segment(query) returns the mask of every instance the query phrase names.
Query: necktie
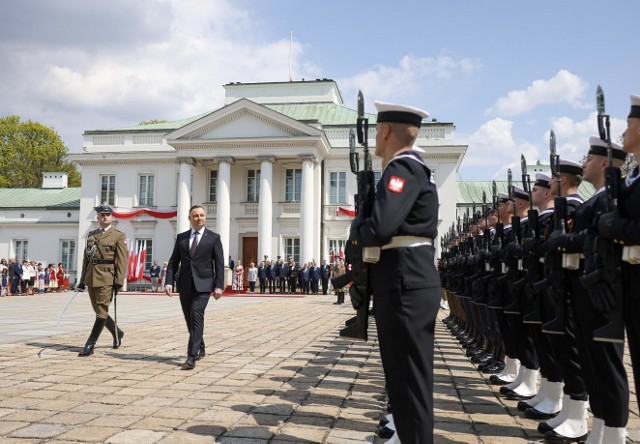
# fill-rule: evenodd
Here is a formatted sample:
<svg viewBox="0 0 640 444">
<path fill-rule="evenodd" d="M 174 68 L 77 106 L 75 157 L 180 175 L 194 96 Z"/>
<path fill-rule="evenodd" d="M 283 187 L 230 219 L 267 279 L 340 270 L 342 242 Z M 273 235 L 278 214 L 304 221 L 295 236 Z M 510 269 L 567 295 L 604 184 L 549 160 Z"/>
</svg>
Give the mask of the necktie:
<svg viewBox="0 0 640 444">
<path fill-rule="evenodd" d="M 194 234 L 194 236 L 190 250 L 190 254 L 192 258 L 195 254 L 198 243 L 198 238 L 199 232 L 195 231 Z"/>
</svg>

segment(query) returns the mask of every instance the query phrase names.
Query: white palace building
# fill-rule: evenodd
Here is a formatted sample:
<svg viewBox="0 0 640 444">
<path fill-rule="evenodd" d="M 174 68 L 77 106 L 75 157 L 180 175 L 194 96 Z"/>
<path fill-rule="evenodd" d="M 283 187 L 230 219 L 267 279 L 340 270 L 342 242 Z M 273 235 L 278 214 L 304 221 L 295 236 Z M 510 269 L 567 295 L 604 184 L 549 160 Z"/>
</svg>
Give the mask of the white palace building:
<svg viewBox="0 0 640 444">
<path fill-rule="evenodd" d="M 153 259 L 163 262 L 170 256 L 176 234 L 189 228 L 187 213 L 191 204 L 202 204 L 207 211 L 207 226 L 221 235 L 225 255 L 246 264 L 259 261 L 264 257 L 291 256 L 298 262 L 330 260 L 332 250 L 337 255 L 347 238 L 357 184 L 349 165 L 349 132 L 356 127 L 357 112 L 345 106 L 338 85 L 330 78 L 310 81 L 226 84 L 224 105 L 212 111 L 179 121 L 138 125 L 117 129 L 85 131 L 82 153 L 70 156 L 82 169 L 82 188 L 78 189 L 79 207 L 62 209 L 67 231 L 75 223 L 75 259 L 67 263 L 73 276 L 81 263 L 83 242 L 88 232 L 98 225 L 93 208 L 103 201 L 116 208 L 116 224 L 136 246 L 146 245 L 148 264 Z M 457 170 L 467 149 L 466 145 L 455 145 L 455 124 L 430 121 L 423 124 L 416 144 L 426 150 L 422 155 L 434 174 L 440 197 L 439 230 L 444 234 L 456 217 Z M 0 242 L 0 256 L 16 256 L 16 241 L 31 240 L 33 244 L 52 250 L 39 253 L 30 247 L 31 256 L 45 259 L 62 258 L 62 243 L 39 241 L 38 236 L 55 237 L 55 232 L 45 232 L 48 217 L 46 209 L 7 208 L 8 212 L 0 221 L 0 232 L 10 235 Z M 373 169 L 380 175 L 380 159 L 374 155 L 376 114 L 368 114 L 370 151 L 373 156 Z M 29 211 L 32 217 L 17 219 L 25 211 Z M 362 167 L 362 147 L 358 146 L 361 162 Z M 412 104 L 428 109 L 428 104 Z"/>
</svg>

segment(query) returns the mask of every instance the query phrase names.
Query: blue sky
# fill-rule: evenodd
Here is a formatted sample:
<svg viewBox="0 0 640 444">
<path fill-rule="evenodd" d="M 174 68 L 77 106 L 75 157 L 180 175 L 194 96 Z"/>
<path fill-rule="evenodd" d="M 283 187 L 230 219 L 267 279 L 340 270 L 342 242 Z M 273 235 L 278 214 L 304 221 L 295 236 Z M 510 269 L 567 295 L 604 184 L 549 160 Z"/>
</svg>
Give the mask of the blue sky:
<svg viewBox="0 0 640 444">
<path fill-rule="evenodd" d="M 540 0 L 536 2 L 477 0 L 373 2 L 369 1 L 211 0 L 94 0 L 25 0 L 5 2 L 0 38 L 0 115 L 14 114 L 46 124 L 59 132 L 72 153 L 81 151 L 83 131 L 123 126 L 150 119 L 180 119 L 221 107 L 224 94 L 222 85 L 231 82 L 288 81 L 290 53 L 290 29 L 293 29 L 292 79 L 332 78 L 337 81 L 347 105 L 354 107 L 358 89 L 365 93 L 367 111 L 374 112 L 373 100 L 400 102 L 424 108 L 440 121 L 456 123 L 456 143 L 470 145 L 458 175 L 465 180 L 503 179 L 507 167 L 517 165 L 523 152 L 529 162 L 548 161 L 548 130 L 554 129 L 561 157 L 579 161 L 587 148 L 588 137 L 596 133 L 595 92 L 598 83 L 604 88 L 614 138 L 621 136 L 629 106 L 628 94 L 640 92 L 640 58 L 637 45 L 640 2 L 633 0 L 606 2 L 590 0 Z"/>
</svg>

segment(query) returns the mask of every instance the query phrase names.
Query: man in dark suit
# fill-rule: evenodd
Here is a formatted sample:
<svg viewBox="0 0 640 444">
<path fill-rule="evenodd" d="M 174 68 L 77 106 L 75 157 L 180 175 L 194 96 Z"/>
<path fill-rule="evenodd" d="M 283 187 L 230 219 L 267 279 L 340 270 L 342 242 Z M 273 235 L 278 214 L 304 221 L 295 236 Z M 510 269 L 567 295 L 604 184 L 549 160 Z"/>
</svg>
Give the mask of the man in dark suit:
<svg viewBox="0 0 640 444">
<path fill-rule="evenodd" d="M 328 284 L 331 273 L 331 269 L 329 265 L 326 264 L 326 260 L 322 260 L 324 261 L 320 267 L 320 276 L 322 284 L 323 294 L 323 295 L 327 295 L 328 289 Z"/>
<path fill-rule="evenodd" d="M 165 286 L 165 293 L 170 296 L 175 282 L 178 288 L 182 308 L 189 332 L 189 338 L 186 362 L 182 365 L 181 370 L 189 370 L 195 368 L 195 361 L 205 356 L 205 347 L 203 339 L 204 315 L 210 296 L 218 300 L 221 296 L 224 283 L 224 258 L 220 235 L 206 228 L 206 213 L 203 207 L 195 204 L 189 211 L 189 220 L 191 224 L 191 229 L 177 235 L 175 246 L 167 267 Z"/>
</svg>

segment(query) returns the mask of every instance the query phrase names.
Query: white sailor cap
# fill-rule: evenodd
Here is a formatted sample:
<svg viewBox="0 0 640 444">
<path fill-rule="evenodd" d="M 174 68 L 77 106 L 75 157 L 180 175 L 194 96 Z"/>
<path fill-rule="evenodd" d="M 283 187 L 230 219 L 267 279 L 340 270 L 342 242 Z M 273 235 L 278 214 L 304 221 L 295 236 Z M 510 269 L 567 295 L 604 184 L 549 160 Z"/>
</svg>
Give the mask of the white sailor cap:
<svg viewBox="0 0 640 444">
<path fill-rule="evenodd" d="M 601 156 L 608 156 L 607 148 L 607 144 L 598 137 L 594 136 L 590 136 L 590 145 L 589 154 Z M 611 144 L 612 152 L 612 157 L 617 159 L 624 160 L 626 159 L 626 154 L 620 145 L 612 142 Z"/>
<path fill-rule="evenodd" d="M 559 172 L 562 173 L 577 175 L 583 175 L 583 170 L 582 165 L 576 162 L 564 159 L 561 158 L 559 164 Z"/>
<path fill-rule="evenodd" d="M 377 122 L 388 122 L 405 123 L 420 127 L 423 119 L 428 117 L 429 113 L 421 109 L 413 107 L 402 105 L 376 101 L 375 100 L 374 104 L 378 112 L 377 117 Z"/>
<path fill-rule="evenodd" d="M 534 186 L 542 187 L 545 188 L 550 189 L 551 187 L 551 177 L 548 175 L 544 173 L 538 172 L 535 177 L 536 177 L 536 182 L 535 180 Z"/>
<path fill-rule="evenodd" d="M 628 118 L 640 118 L 640 94 L 632 94 L 630 97 L 631 107 L 630 112 Z"/>
<path fill-rule="evenodd" d="M 508 194 L 507 193 L 499 192 L 497 198 L 498 203 L 505 203 L 509 201 L 510 199 Z"/>
<path fill-rule="evenodd" d="M 513 193 L 515 198 L 518 198 L 524 200 L 529 201 L 529 197 L 528 193 L 525 192 L 523 188 L 515 186 L 513 188 Z"/>
</svg>

